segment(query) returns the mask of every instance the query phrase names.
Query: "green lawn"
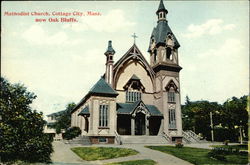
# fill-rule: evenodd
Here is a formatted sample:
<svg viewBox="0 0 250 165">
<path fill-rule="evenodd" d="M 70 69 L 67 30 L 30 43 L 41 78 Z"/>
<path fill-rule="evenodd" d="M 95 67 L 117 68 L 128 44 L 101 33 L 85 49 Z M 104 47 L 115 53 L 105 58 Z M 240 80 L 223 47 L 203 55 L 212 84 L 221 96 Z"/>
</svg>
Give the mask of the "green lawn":
<svg viewBox="0 0 250 165">
<path fill-rule="evenodd" d="M 123 162 L 109 163 L 105 165 L 156 165 L 157 163 L 155 161 L 147 159 L 143 159 L 145 160 L 139 160 L 125 161 Z"/>
<path fill-rule="evenodd" d="M 70 149 L 77 154 L 80 157 L 84 160 L 90 161 L 91 160 L 100 160 L 116 158 L 121 157 L 133 155 L 137 154 L 138 152 L 134 150 L 130 149 L 123 148 L 105 147 L 76 147 Z"/>
<path fill-rule="evenodd" d="M 247 164 L 248 162 L 248 157 L 247 153 L 243 154 L 234 154 L 226 155 L 226 157 L 227 161 L 221 161 L 214 159 L 211 158 L 207 155 L 210 150 L 208 149 L 193 148 L 189 147 L 177 148 L 174 146 L 145 146 L 148 148 L 156 150 L 170 154 L 194 164 L 198 165 L 207 164 Z"/>
</svg>

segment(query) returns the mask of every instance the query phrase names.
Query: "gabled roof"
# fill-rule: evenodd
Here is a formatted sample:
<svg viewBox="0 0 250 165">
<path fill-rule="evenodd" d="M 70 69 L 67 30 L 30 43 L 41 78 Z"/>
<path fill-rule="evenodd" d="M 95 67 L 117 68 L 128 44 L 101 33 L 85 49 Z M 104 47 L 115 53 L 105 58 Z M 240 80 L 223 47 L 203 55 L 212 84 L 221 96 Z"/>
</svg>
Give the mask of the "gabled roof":
<svg viewBox="0 0 250 165">
<path fill-rule="evenodd" d="M 102 78 L 100 78 L 98 82 L 90 89 L 89 93 L 96 94 L 105 94 L 114 95 L 114 96 L 118 95 L 118 93 Z"/>
<path fill-rule="evenodd" d="M 141 100 L 133 103 L 117 103 L 117 114 L 122 114 L 131 115 L 134 111 L 140 104 L 140 102 L 144 104 Z M 149 112 L 151 116 L 163 116 L 161 112 L 159 111 L 157 107 L 153 105 L 147 105 L 146 103 L 145 106 L 146 108 Z"/>
<path fill-rule="evenodd" d="M 132 76 L 124 86 L 125 87 L 123 87 L 126 91 L 130 85 L 135 81 L 136 81 L 136 84 L 133 84 L 137 86 L 133 89 L 139 89 L 139 90 L 142 89 L 140 90 L 145 91 L 145 88 L 141 82 L 139 77 L 137 77 L 134 73 Z M 133 88 L 133 86 L 131 87 Z"/>
<path fill-rule="evenodd" d="M 121 68 L 125 68 L 122 66 L 131 59 L 135 59 L 141 62 L 143 66 L 148 73 L 152 80 L 155 75 L 154 71 L 153 70 L 150 66 L 149 64 L 140 51 L 136 45 L 137 44 L 133 44 L 133 46 L 118 60 L 114 65 L 114 81 L 116 80 L 118 73 Z"/>
<path fill-rule="evenodd" d="M 82 109 L 82 110 L 78 115 L 78 116 L 81 115 L 81 116 L 85 115 L 89 115 L 90 114 L 89 109 L 89 107 L 87 105 L 86 107 Z"/>
</svg>

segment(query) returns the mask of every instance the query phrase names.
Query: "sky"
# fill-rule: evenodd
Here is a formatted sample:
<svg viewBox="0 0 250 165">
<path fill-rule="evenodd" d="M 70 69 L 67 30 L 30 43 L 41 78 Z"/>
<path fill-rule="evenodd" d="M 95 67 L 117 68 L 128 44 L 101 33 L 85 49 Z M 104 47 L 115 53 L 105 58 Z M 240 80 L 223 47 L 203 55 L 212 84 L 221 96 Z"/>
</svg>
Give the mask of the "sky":
<svg viewBox="0 0 250 165">
<path fill-rule="evenodd" d="M 35 93 L 37 97 L 32 104 L 33 108 L 44 113 L 45 115 L 65 109 L 66 105 L 70 102 L 78 103 L 98 80 L 105 71 L 105 53 L 108 42 L 111 39 L 116 53 L 113 60 L 117 61 L 133 44 L 132 33 L 137 34 L 136 44 L 149 63 L 149 55 L 147 51 L 152 30 L 157 24 L 157 17 L 155 13 L 160 1 L 79 1 L 51 2 L 47 1 L 41 2 L 37 1 L 15 2 L 8 2 L 2 2 L 1 9 L 1 75 L 13 83 L 23 83 L 30 91 Z M 214 101 L 221 103 L 234 96 L 239 97 L 249 94 L 249 1 L 163 1 L 168 12 L 167 19 L 169 25 L 180 44 L 179 53 L 180 66 L 183 68 L 180 73 L 181 95 L 181 101 L 183 105 L 187 94 L 191 101 L 202 100 Z M 56 19 L 65 18 L 74 18 L 79 22 L 49 22 L 50 18 Z M 72 13 L 76 12 L 85 14 L 85 16 L 53 16 L 52 13 Z M 29 12 L 30 16 L 9 16 L 4 12 Z M 31 16 L 33 12 L 42 13 L 48 12 L 50 16 Z M 36 22 L 35 19 L 46 19 L 46 22 Z M 88 11 L 99 15 L 86 15 Z"/>
</svg>

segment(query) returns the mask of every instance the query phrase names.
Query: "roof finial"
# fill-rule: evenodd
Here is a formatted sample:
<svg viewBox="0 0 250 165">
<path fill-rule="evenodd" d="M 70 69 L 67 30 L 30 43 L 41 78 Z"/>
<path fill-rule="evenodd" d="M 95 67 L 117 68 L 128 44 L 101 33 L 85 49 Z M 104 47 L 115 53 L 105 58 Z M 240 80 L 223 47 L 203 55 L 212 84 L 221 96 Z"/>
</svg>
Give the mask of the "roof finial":
<svg viewBox="0 0 250 165">
<path fill-rule="evenodd" d="M 138 36 L 136 36 L 135 32 L 132 36 L 134 39 L 134 45 L 136 42 L 136 38 L 138 38 Z"/>
<path fill-rule="evenodd" d="M 157 11 L 156 12 L 157 16 L 159 12 L 162 11 L 166 13 L 167 15 L 168 12 L 165 7 L 163 1 L 164 0 L 160 0 L 160 3 Z"/>
</svg>

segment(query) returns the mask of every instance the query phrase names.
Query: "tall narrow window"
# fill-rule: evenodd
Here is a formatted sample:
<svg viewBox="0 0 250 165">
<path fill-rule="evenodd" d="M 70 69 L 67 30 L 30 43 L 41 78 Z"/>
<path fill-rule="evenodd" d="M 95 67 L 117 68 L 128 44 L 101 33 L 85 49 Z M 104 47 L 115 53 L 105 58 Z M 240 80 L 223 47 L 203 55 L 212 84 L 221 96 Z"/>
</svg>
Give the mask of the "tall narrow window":
<svg viewBox="0 0 250 165">
<path fill-rule="evenodd" d="M 156 63 L 157 59 L 157 50 L 155 48 L 153 55 L 154 59 L 154 63 Z"/>
<path fill-rule="evenodd" d="M 166 55 L 167 59 L 171 59 L 170 60 L 172 59 L 171 54 L 172 56 L 172 49 L 168 47 L 167 48 L 166 54 L 167 56 Z"/>
<path fill-rule="evenodd" d="M 102 127 L 107 127 L 108 125 L 108 105 L 100 105 L 99 110 L 99 126 Z"/>
<path fill-rule="evenodd" d="M 168 102 L 170 102 L 174 103 L 175 101 L 175 92 L 173 92 L 169 91 L 168 94 Z"/>
<path fill-rule="evenodd" d="M 175 109 L 169 109 L 169 129 L 176 129 L 176 120 Z"/>
</svg>

